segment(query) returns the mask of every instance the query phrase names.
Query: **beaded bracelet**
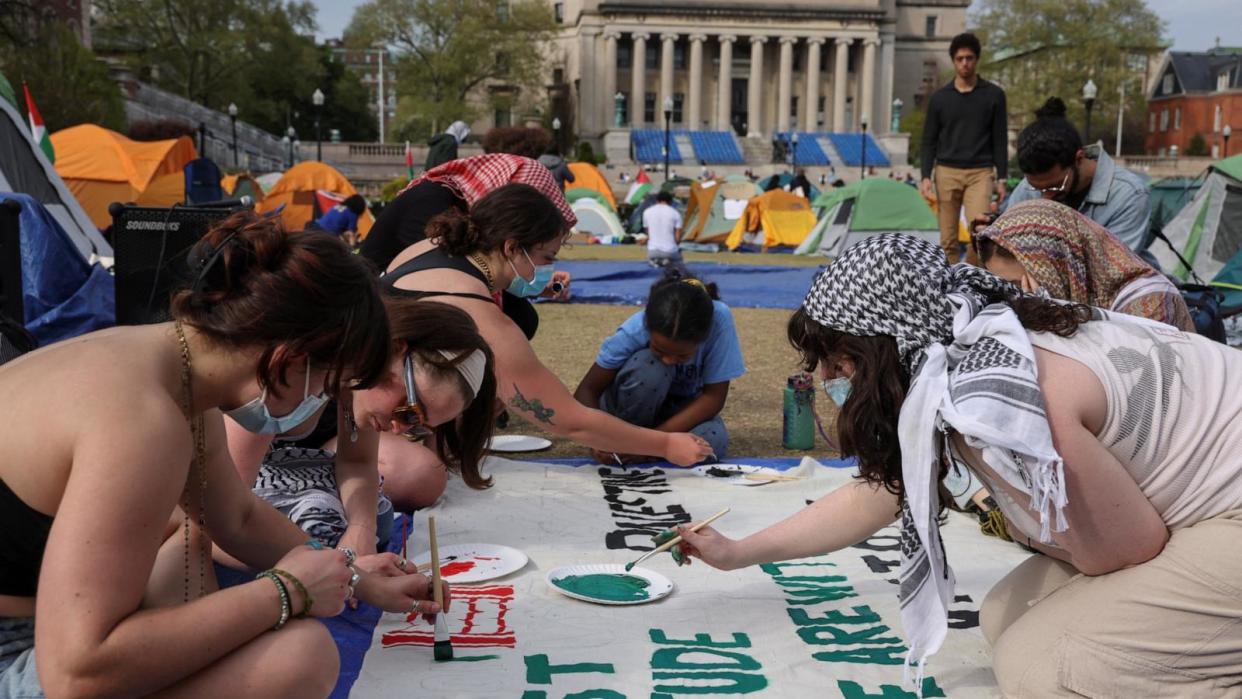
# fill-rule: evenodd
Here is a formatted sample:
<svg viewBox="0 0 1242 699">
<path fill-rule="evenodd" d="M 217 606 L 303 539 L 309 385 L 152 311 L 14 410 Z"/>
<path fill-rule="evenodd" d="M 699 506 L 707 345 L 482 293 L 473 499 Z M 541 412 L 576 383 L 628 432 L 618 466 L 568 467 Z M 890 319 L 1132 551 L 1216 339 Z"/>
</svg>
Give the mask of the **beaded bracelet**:
<svg viewBox="0 0 1242 699">
<path fill-rule="evenodd" d="M 284 584 L 278 575 L 271 570 L 267 570 L 256 575 L 256 579 L 262 578 L 266 577 L 274 582 L 277 588 L 281 604 L 281 612 L 279 621 L 273 628 L 273 630 L 279 630 L 286 624 L 290 617 L 291 613 L 291 606 L 289 594 Z"/>
<path fill-rule="evenodd" d="M 324 550 L 324 545 L 319 540 L 311 538 L 304 544 L 314 550 Z"/>
<path fill-rule="evenodd" d="M 275 568 L 271 568 L 270 572 L 287 579 L 302 596 L 304 600 L 304 609 L 296 616 L 300 618 L 308 616 L 313 606 L 314 600 L 305 586 L 297 577 L 286 571 Z"/>
</svg>

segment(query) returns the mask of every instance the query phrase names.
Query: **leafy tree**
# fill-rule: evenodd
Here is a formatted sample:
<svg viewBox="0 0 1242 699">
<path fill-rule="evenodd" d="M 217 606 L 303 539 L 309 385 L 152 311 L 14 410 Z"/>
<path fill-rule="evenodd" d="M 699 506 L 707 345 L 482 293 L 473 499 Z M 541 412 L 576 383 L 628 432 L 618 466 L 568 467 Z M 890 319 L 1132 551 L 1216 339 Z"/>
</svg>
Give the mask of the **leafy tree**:
<svg viewBox="0 0 1242 699">
<path fill-rule="evenodd" d="M 0 43 L 0 68 L 19 91 L 22 82 L 27 83 L 49 131 L 54 131 L 82 123 L 96 123 L 112 129 L 123 129 L 125 119 L 122 96 L 119 89 L 109 76 L 107 67 L 79 43 L 77 36 L 67 24 L 38 15 L 30 15 L 24 22 L 25 29 L 11 42 Z M 18 101 L 24 112 L 24 100 L 19 95 Z M 12 26 L 0 21 L 0 26 Z M 8 36 L 10 30 L 0 30 Z"/>
<path fill-rule="evenodd" d="M 496 100 L 512 100 L 508 91 L 497 91 L 496 97 L 476 98 L 482 89 L 495 85 L 536 88 L 543 76 L 545 56 L 557 27 L 549 5 L 537 0 L 369 0 L 358 7 L 344 37 L 349 46 L 369 46 L 379 42 L 397 50 L 398 90 L 402 95 L 399 120 L 407 123 L 409 128 L 397 127 L 398 136 L 425 138 L 458 118 L 469 122 L 485 108 L 497 106 Z"/>
<path fill-rule="evenodd" d="M 910 135 L 908 146 L 908 163 L 916 166 L 920 165 L 922 137 L 926 114 L 926 107 L 918 106 L 909 109 L 903 113 L 900 122 L 900 131 Z"/>
<path fill-rule="evenodd" d="M 1209 155 L 1209 150 L 1205 139 L 1202 133 L 1196 132 L 1188 143 L 1184 154 L 1187 156 L 1205 156 Z"/>
<path fill-rule="evenodd" d="M 980 72 L 986 78 L 998 80 L 1006 90 L 1011 122 L 1028 123 L 1034 119 L 1033 111 L 1051 96 L 1060 96 L 1070 108 L 1069 118 L 1081 128 L 1086 114 L 1080 93 L 1089 78 L 1099 87 L 1093 110 L 1093 140 L 1108 132 L 1109 115 L 1116 117 L 1120 82 L 1126 81 L 1127 113 L 1145 114 L 1146 108 L 1138 66 L 1131 63 L 1163 50 L 1164 22 L 1141 0 L 984 0 L 971 19 L 985 47 Z M 1137 123 L 1126 119 L 1127 130 Z"/>
</svg>

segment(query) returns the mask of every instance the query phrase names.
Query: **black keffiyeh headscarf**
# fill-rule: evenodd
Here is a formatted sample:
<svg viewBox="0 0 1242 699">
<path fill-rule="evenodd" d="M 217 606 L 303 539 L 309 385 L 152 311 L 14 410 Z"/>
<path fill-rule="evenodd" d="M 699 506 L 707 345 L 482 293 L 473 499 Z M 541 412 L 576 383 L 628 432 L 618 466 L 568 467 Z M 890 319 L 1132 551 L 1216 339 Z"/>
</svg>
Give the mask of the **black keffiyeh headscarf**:
<svg viewBox="0 0 1242 699">
<path fill-rule="evenodd" d="M 898 424 L 905 495 L 901 517 L 902 559 L 899 594 L 903 625 L 911 648 L 906 663 L 906 680 L 915 666 L 914 687 L 921 688 L 924 663 L 941 645 L 947 632 L 947 612 L 955 584 L 938 535 L 938 450 L 950 428 L 963 435 L 971 447 L 981 449 L 985 462 L 1012 486 L 1031 497 L 1030 506 L 1040 517 L 1040 541 L 1049 542 L 1056 512 L 1055 531 L 1066 529 L 1060 512 L 1066 503 L 1062 462 L 1053 445 L 1037 380 L 1033 346 L 1008 302 L 1020 293 L 1012 285 L 978 268 L 963 264 L 949 266 L 940 247 L 904 234 L 881 234 L 852 245 L 815 279 L 802 305 L 808 315 L 823 326 L 855 336 L 892 336 L 912 380 L 901 409 Z"/>
</svg>

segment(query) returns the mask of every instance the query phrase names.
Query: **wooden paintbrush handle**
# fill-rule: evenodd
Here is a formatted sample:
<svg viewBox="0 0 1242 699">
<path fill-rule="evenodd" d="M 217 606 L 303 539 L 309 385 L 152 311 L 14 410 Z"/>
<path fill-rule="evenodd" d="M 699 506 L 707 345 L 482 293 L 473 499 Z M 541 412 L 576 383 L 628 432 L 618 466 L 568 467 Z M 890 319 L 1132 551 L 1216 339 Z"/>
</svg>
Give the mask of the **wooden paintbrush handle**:
<svg viewBox="0 0 1242 699">
<path fill-rule="evenodd" d="M 428 520 L 428 526 L 430 541 L 430 566 L 432 574 L 433 600 L 442 607 L 443 603 L 443 598 L 436 531 L 435 516 L 430 516 Z"/>
<path fill-rule="evenodd" d="M 722 510 L 692 527 L 690 531 L 696 533 L 701 529 L 707 526 L 731 510 L 727 507 Z M 651 552 L 652 555 L 669 550 L 670 549 L 683 541 L 683 537 L 679 535 L 661 545 Z"/>
</svg>

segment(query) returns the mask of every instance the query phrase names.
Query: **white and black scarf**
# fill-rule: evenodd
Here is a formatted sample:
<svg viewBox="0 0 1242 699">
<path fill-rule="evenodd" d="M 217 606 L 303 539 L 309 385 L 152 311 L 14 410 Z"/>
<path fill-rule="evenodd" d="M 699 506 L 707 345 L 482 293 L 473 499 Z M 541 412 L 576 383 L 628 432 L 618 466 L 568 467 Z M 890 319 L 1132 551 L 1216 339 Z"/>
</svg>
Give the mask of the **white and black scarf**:
<svg viewBox="0 0 1242 699">
<path fill-rule="evenodd" d="M 825 326 L 854 336 L 893 336 L 911 380 L 898 422 L 905 496 L 901 517 L 902 562 L 899 595 L 903 625 L 910 647 L 906 662 L 906 679 L 921 689 L 925 660 L 939 649 L 947 633 L 948 605 L 953 598 L 954 577 L 947 563 L 938 530 L 939 449 L 950 428 L 964 436 L 968 445 L 982 450 L 983 460 L 1013 487 L 1030 496 L 1030 507 L 1039 514 L 1042 543 L 1051 541 L 1051 532 L 1067 528 L 1061 512 L 1067 503 L 1062 460 L 1054 448 L 1037 379 L 1034 353 L 1029 337 L 1007 301 L 1017 297 L 1018 289 L 981 269 L 963 264 L 950 267 L 939 247 L 908 235 L 883 233 L 851 246 L 816 278 L 802 306 L 812 319 Z"/>
</svg>

